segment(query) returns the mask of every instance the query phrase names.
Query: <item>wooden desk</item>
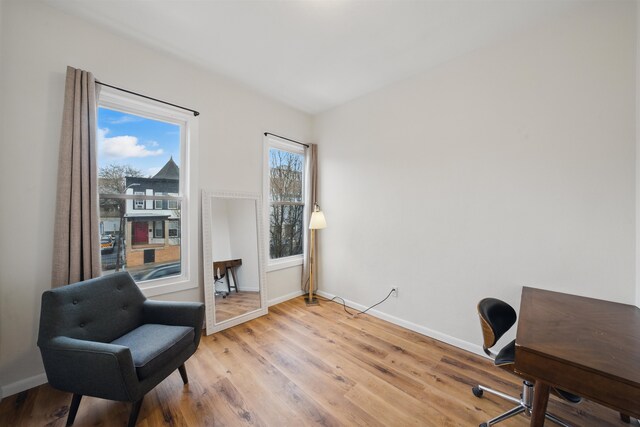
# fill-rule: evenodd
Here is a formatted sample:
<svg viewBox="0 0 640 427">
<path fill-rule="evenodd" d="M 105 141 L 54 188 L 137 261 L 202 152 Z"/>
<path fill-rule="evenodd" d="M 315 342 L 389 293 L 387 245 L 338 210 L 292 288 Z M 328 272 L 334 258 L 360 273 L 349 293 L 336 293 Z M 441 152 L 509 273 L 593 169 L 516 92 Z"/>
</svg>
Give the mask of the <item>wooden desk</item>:
<svg viewBox="0 0 640 427">
<path fill-rule="evenodd" d="M 236 268 L 242 265 L 242 259 L 233 259 L 235 260 L 215 261 L 213 263 L 213 268 L 214 278 L 219 279 L 218 274 L 218 270 L 222 270 L 227 277 L 228 292 L 231 293 L 231 288 L 230 277 L 233 277 L 234 288 L 238 293 L 238 283 L 236 273 Z M 220 277 L 223 277 L 222 273 Z"/>
<path fill-rule="evenodd" d="M 516 341 L 515 370 L 526 376 L 535 377 L 535 390 L 531 426 L 543 426 L 550 386 L 555 386 L 635 417 L 640 417 L 640 309 L 634 306 L 525 287 L 522 294 Z"/>
</svg>

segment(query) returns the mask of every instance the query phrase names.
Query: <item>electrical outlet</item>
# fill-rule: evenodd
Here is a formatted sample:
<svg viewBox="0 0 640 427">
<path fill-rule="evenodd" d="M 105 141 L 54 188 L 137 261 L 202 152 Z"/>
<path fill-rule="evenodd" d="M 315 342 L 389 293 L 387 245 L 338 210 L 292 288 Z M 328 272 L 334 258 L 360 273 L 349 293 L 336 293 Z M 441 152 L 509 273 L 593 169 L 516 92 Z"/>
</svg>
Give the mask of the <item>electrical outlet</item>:
<svg viewBox="0 0 640 427">
<path fill-rule="evenodd" d="M 392 288 L 392 296 L 397 297 L 398 297 L 399 287 L 397 286 L 393 287 Z"/>
</svg>

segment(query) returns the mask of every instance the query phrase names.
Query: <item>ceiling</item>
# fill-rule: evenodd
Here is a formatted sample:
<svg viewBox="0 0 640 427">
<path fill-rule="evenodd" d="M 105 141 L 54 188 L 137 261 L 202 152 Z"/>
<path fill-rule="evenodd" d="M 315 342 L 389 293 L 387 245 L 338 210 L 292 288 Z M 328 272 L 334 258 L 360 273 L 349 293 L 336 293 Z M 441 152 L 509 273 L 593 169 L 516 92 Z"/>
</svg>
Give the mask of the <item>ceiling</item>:
<svg viewBox="0 0 640 427">
<path fill-rule="evenodd" d="M 394 82 L 420 73 L 446 61 L 553 18 L 576 6 L 580 2 L 559 0 L 551 1 L 529 0 L 492 1 L 324 0 L 243 0 L 158 0 L 152 1 L 130 0 L 45 0 L 48 4 L 108 28 L 112 31 L 232 78 L 285 103 L 311 114 L 324 111 Z"/>
</svg>

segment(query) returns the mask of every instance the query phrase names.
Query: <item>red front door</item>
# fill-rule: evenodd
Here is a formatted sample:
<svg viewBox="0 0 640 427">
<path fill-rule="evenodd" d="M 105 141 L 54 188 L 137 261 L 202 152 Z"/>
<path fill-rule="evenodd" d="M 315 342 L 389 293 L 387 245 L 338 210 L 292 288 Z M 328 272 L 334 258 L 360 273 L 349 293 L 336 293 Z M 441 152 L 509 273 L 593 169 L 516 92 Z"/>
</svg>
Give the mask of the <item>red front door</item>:
<svg viewBox="0 0 640 427">
<path fill-rule="evenodd" d="M 133 225 L 133 240 L 132 245 L 144 244 L 148 244 L 148 226 L 147 222 L 133 222 L 132 227 Z"/>
</svg>

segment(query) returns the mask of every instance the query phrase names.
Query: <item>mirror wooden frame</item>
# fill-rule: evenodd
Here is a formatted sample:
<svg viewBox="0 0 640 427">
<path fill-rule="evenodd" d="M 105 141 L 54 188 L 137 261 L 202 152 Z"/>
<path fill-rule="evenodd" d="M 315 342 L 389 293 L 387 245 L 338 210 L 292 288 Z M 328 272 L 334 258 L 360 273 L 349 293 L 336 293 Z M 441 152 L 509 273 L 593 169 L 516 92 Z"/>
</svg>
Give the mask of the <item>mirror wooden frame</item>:
<svg viewBox="0 0 640 427">
<path fill-rule="evenodd" d="M 205 311 L 206 329 L 207 335 L 232 327 L 268 313 L 266 290 L 265 246 L 264 241 L 262 196 L 257 193 L 252 193 L 202 190 L 202 238 L 203 250 Z M 211 202 L 212 198 L 233 199 L 246 199 L 255 201 L 256 215 L 256 225 L 258 244 L 257 243 L 258 259 L 260 300 L 260 307 L 256 310 L 251 311 L 239 316 L 220 322 L 215 322 L 215 297 L 213 267 L 213 244 L 215 238 L 212 234 L 212 221 Z"/>
</svg>

